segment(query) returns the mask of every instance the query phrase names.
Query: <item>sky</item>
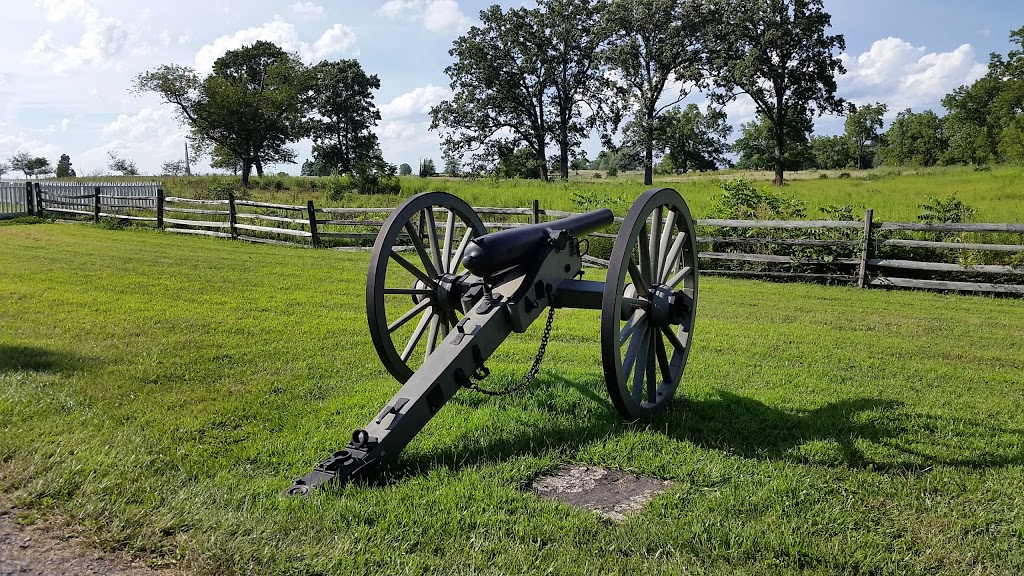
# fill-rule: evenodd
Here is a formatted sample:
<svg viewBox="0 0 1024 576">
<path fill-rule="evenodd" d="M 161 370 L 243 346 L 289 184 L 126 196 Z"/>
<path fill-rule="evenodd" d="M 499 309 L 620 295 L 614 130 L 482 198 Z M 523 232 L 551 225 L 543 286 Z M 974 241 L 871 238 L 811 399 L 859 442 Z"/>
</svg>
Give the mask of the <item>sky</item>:
<svg viewBox="0 0 1024 576">
<path fill-rule="evenodd" d="M 382 82 L 375 99 L 382 116 L 377 132 L 386 161 L 416 166 L 421 158 L 432 158 L 441 165 L 438 133 L 429 131 L 429 107 L 452 95 L 444 68 L 452 61 L 448 53 L 454 39 L 474 25 L 479 11 L 494 2 L 474 0 L 202 0 L 151 3 L 125 0 L 3 0 L 0 51 L 0 162 L 21 150 L 48 158 L 54 166 L 61 154 L 68 154 L 78 175 L 105 174 L 110 150 L 135 161 L 143 174 L 158 174 L 162 163 L 183 158 L 186 129 L 177 123 L 172 109 L 153 94 L 133 93 L 133 78 L 166 63 L 190 66 L 204 74 L 222 53 L 263 38 L 297 54 L 308 63 L 354 57 Z M 1009 32 L 1024 25 L 1024 2 L 1001 0 L 824 0 L 836 33 L 845 35 L 847 47 L 842 57 L 848 72 L 839 79 L 839 95 L 855 103 L 888 102 L 890 119 L 905 108 L 941 110 L 941 99 L 948 92 L 985 74 L 989 52 L 1007 53 Z M 728 107 L 729 121 L 737 126 L 754 118 L 753 103 L 739 99 Z M 842 119 L 823 117 L 816 122 L 816 134 L 841 133 Z M 300 163 L 310 156 L 310 142 L 296 143 Z M 594 140 L 585 145 L 589 157 L 595 157 L 601 146 Z M 278 166 L 274 169 L 296 174 L 299 164 Z M 203 160 L 195 170 L 208 173 L 208 163 Z M 498 2 L 508 8 L 530 1 Z M 701 95 L 691 95 L 687 101 L 703 102 Z"/>
</svg>

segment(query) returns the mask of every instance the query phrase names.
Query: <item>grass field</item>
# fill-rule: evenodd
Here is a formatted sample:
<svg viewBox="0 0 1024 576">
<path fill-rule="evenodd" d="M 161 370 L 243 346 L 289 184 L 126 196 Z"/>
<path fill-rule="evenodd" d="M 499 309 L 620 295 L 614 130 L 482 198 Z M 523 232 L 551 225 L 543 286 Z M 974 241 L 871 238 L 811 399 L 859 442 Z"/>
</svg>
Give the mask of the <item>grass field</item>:
<svg viewBox="0 0 1024 576">
<path fill-rule="evenodd" d="M 682 193 L 696 218 L 709 217 L 714 196 L 721 192 L 716 179 L 745 178 L 760 188 L 768 188 L 807 202 L 808 218 L 821 217 L 820 208 L 825 205 L 853 205 L 859 218 L 865 208 L 873 208 L 875 221 L 915 221 L 929 195 L 944 198 L 953 193 L 978 211 L 974 219 L 979 222 L 1024 222 L 1024 166 L 1005 166 L 977 172 L 973 167 L 945 167 L 921 169 L 881 169 L 851 172 L 852 178 L 838 179 L 839 171 L 792 172 L 787 174 L 788 185 L 780 190 L 771 187 L 772 173 L 730 170 L 720 172 L 655 177 L 655 185 L 673 187 Z M 476 206 L 529 207 L 535 198 L 547 209 L 577 211 L 581 208 L 572 202 L 572 192 L 593 193 L 600 197 L 636 197 L 645 190 L 641 175 L 630 173 L 619 177 L 594 179 L 595 172 L 572 175 L 569 183 L 528 180 L 498 180 L 486 178 L 471 180 L 408 177 L 402 178 L 402 196 L 348 194 L 340 200 L 329 200 L 323 188 L 311 189 L 313 179 L 293 177 L 254 180 L 253 188 L 244 193 L 257 199 L 303 205 L 311 198 L 318 206 L 341 205 L 353 207 L 395 206 L 403 198 L 422 191 L 441 190 L 457 194 Z M 215 182 L 237 182 L 238 178 L 209 176 L 186 178 L 161 178 L 169 195 L 192 197 L 205 195 Z M 629 202 L 609 206 L 621 214 L 628 210 Z M 279 182 L 283 189 L 276 192 L 272 187 Z M 106 177 L 105 181 L 126 179 Z"/>
<path fill-rule="evenodd" d="M 622 423 L 603 390 L 597 312 L 559 311 L 545 364 L 533 388 L 515 397 L 495 399 L 460 392 L 419 435 L 382 481 L 330 489 L 306 500 L 281 499 L 279 492 L 377 412 L 397 388 L 375 357 L 365 325 L 363 293 L 368 255 L 265 246 L 148 232 L 49 224 L 0 228 L 0 490 L 19 505 L 77 523 L 104 548 L 127 549 L 207 574 L 518 573 L 599 574 L 735 573 L 1021 574 L 1024 570 L 1024 301 L 705 278 L 702 282 L 695 345 L 677 402 L 650 422 Z M 675 485 L 621 525 L 520 492 L 522 485 L 565 462 L 598 464 L 671 479 Z M 540 325 L 511 340 L 491 362 L 493 386 L 512 381 L 525 371 L 537 344 Z"/>
</svg>

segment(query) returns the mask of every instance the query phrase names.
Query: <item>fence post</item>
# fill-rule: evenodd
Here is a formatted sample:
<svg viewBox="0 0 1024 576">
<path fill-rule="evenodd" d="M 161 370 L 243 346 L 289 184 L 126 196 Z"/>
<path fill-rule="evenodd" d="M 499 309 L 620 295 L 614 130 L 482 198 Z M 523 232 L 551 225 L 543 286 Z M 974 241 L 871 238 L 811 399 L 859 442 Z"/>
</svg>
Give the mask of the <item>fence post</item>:
<svg viewBox="0 0 1024 576">
<path fill-rule="evenodd" d="M 233 240 L 237 238 L 237 220 L 235 200 L 235 196 L 234 192 L 229 192 L 229 216 L 230 234 Z"/>
<path fill-rule="evenodd" d="M 26 181 L 26 210 L 29 216 L 35 215 L 35 211 L 33 193 L 33 188 L 32 183 Z"/>
<path fill-rule="evenodd" d="M 311 235 L 311 243 L 313 247 L 318 247 L 321 245 L 318 230 L 316 215 L 314 204 L 312 200 L 307 200 L 307 211 L 309 224 Z"/>
<path fill-rule="evenodd" d="M 43 203 L 41 185 L 37 182 L 33 185 L 34 193 L 34 201 L 35 211 L 37 215 L 41 215 L 44 210 L 44 205 Z"/>
<path fill-rule="evenodd" d="M 94 188 L 94 222 L 98 223 L 100 219 L 101 202 L 100 198 L 101 192 L 101 187 L 98 186 Z"/>
<path fill-rule="evenodd" d="M 164 210 L 165 194 L 163 188 L 158 188 L 157 191 L 156 217 L 157 221 L 156 225 L 158 229 L 163 229 L 164 225 Z"/>
<path fill-rule="evenodd" d="M 532 202 L 532 224 L 539 224 L 540 220 L 539 200 L 535 199 Z"/>
<path fill-rule="evenodd" d="M 863 237 L 863 246 L 858 281 L 858 288 L 864 288 L 866 284 L 867 268 L 871 250 L 871 242 L 873 215 L 873 209 L 866 209 L 864 221 L 865 223 Z"/>
</svg>

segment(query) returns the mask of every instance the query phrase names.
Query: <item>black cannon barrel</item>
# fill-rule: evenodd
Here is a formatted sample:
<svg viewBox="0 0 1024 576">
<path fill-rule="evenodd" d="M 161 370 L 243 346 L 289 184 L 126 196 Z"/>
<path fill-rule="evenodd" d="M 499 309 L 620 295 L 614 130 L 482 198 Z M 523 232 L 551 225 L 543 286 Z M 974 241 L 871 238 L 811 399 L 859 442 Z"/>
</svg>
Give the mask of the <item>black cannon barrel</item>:
<svg viewBox="0 0 1024 576">
<path fill-rule="evenodd" d="M 472 273 L 481 277 L 486 277 L 530 261 L 542 246 L 552 237 L 552 233 L 563 229 L 578 237 L 586 235 L 608 226 L 614 221 L 613 213 L 607 209 L 602 209 L 553 221 L 499 231 L 472 240 L 466 248 L 462 263 Z"/>
</svg>

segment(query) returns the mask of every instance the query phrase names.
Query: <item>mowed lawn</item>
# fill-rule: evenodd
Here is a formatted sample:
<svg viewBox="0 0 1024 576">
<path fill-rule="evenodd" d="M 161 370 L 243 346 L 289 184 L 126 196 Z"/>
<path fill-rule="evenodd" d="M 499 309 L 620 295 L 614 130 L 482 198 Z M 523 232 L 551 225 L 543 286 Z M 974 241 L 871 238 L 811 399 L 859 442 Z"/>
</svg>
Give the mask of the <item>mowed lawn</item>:
<svg viewBox="0 0 1024 576">
<path fill-rule="evenodd" d="M 646 422 L 623 423 L 607 397 L 601 374 L 598 312 L 559 311 L 541 374 L 532 389 L 511 398 L 488 398 L 466 390 L 447 405 L 382 478 L 319 492 L 306 500 L 281 498 L 280 492 L 376 414 L 398 387 L 377 360 L 366 326 L 363 294 L 369 255 L 256 245 L 143 231 L 113 231 L 85 225 L 0 226 L 0 488 L 6 501 L 78 524 L 103 547 L 141 553 L 203 574 L 524 573 L 591 574 L 748 573 L 1020 574 L 1024 560 L 1024 301 L 717 279 L 702 279 L 695 346 L 673 409 Z M 564 462 L 597 464 L 670 479 L 673 487 L 623 524 L 537 498 L 521 488 Z M 493 387 L 514 381 L 528 368 L 539 339 L 540 324 L 511 341 L 491 361 Z"/>
</svg>

